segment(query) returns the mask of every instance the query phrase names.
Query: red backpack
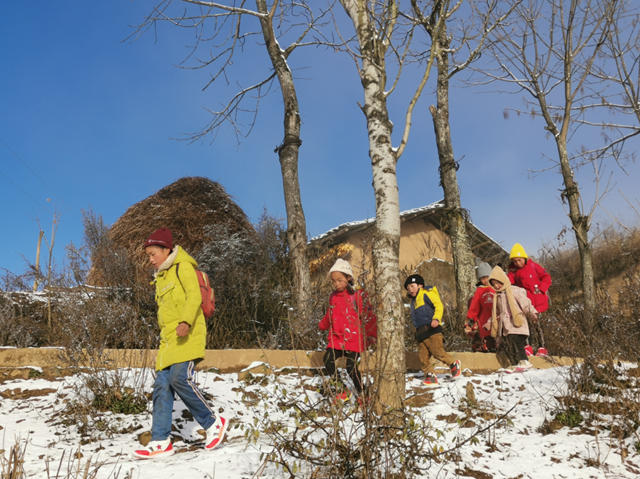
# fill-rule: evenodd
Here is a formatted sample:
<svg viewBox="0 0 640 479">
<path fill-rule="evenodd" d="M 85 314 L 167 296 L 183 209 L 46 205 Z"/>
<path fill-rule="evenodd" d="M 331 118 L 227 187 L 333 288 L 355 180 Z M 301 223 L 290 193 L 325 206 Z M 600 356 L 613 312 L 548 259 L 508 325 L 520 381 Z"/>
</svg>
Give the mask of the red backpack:
<svg viewBox="0 0 640 479">
<path fill-rule="evenodd" d="M 215 311 L 215 296 L 213 288 L 210 284 L 209 276 L 204 272 L 194 267 L 198 281 L 202 297 L 201 306 L 204 315 L 207 319 L 212 317 Z M 178 275 L 179 262 L 176 266 L 176 275 L 182 286 L 182 283 Z"/>
</svg>

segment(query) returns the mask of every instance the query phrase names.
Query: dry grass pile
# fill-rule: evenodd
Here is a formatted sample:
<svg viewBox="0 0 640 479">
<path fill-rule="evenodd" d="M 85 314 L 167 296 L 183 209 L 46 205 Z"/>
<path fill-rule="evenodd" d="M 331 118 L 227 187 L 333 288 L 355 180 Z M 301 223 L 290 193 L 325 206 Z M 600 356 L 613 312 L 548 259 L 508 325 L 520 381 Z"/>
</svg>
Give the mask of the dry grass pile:
<svg viewBox="0 0 640 479">
<path fill-rule="evenodd" d="M 142 246 L 143 242 L 155 229 L 163 227 L 168 228 L 173 232 L 175 243 L 180 245 L 193 256 L 197 256 L 205 244 L 211 241 L 210 229 L 212 225 L 224 226 L 224 231 L 230 234 L 240 233 L 255 237 L 255 230 L 240 207 L 233 201 L 220 184 L 203 177 L 185 177 L 163 188 L 156 193 L 132 206 L 110 228 L 109 236 L 113 247 L 123 249 L 128 257 L 135 264 L 136 276 L 139 283 L 149 283 L 150 271 Z M 89 284 L 104 285 L 105 271 L 109 267 L 106 260 L 101 262 L 103 255 L 95 254 L 91 261 L 93 266 L 88 279 Z M 107 252 L 103 257 L 112 258 Z"/>
</svg>

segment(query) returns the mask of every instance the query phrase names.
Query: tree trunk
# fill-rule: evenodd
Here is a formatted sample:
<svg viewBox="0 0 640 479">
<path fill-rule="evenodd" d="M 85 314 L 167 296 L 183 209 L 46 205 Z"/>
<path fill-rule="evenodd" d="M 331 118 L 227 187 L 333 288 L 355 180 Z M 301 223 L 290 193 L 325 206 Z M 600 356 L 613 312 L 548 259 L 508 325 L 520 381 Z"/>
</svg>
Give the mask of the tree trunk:
<svg viewBox="0 0 640 479">
<path fill-rule="evenodd" d="M 366 2 L 346 1 L 342 3 L 356 30 L 362 62 L 360 72 L 364 93 L 363 112 L 366 118 L 376 206 L 376 217 L 373 260 L 377 299 L 378 331 L 378 342 L 376 358 L 376 373 L 379 385 L 376 400 L 379 409 L 401 410 L 405 391 L 404 316 L 399 265 L 400 214 L 396 168 L 397 158 L 391 143 L 392 124 L 389 119 L 385 95 L 386 77 L 385 55 L 386 49 L 385 38 L 380 39 L 376 34 L 374 26 L 369 23 L 370 18 Z"/>
<path fill-rule="evenodd" d="M 457 172 L 458 166 L 454 158 L 449 119 L 449 44 L 446 27 L 444 25 L 438 35 L 433 40 L 433 46 L 436 50 L 437 80 L 437 107 L 431 106 L 430 110 L 433 121 L 440 165 L 439 169 L 441 185 L 443 189 L 446 212 L 446 229 L 450 237 L 454 264 L 456 287 L 456 310 L 455 320 L 462 329 L 468 299 L 473 295 L 476 279 L 474 270 L 475 262 L 466 228 L 467 212 L 461 206 L 460 194 L 457 178 Z"/>
<path fill-rule="evenodd" d="M 595 307 L 595 283 L 592 256 L 592 252 L 588 236 L 588 232 L 590 228 L 589 217 L 582 214 L 580 203 L 580 192 L 569 162 L 566 146 L 561 135 L 557 141 L 557 145 L 560 161 L 560 166 L 565 188 L 562 194 L 562 198 L 566 200 L 569 206 L 569 215 L 575 235 L 581 263 L 583 298 L 585 310 L 589 318 Z"/>
<path fill-rule="evenodd" d="M 307 244 L 306 223 L 301 200 L 298 171 L 298 156 L 301 143 L 300 134 L 300 120 L 298 100 L 292 74 L 285 56 L 276 39 L 273 29 L 273 19 L 271 15 L 260 18 L 265 45 L 280 84 L 284 107 L 284 138 L 282 143 L 277 149 L 281 170 L 287 218 L 287 239 L 294 277 L 295 313 L 292 328 L 297 340 L 307 337 L 306 331 L 311 323 L 311 290 Z M 265 0 L 255 0 L 259 13 L 268 14 Z"/>
</svg>

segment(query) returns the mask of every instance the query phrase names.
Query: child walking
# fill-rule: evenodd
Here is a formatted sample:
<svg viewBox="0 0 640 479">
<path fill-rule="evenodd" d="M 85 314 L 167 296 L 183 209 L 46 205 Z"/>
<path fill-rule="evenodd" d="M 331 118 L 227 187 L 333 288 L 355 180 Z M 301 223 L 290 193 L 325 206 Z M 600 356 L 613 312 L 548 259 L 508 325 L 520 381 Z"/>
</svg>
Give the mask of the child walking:
<svg viewBox="0 0 640 479">
<path fill-rule="evenodd" d="M 491 266 L 485 262 L 481 262 L 477 267 L 476 273 L 478 280 L 476 291 L 470 301 L 467 316 L 469 322 L 464 331 L 471 337 L 472 343 L 472 351 L 477 352 L 496 352 L 495 340 L 490 336 L 490 326 L 489 319 L 491 318 L 493 303 L 493 299 L 495 292 L 489 283 L 489 276 L 491 272 Z"/>
<path fill-rule="evenodd" d="M 500 267 L 496 266 L 492 270 L 489 278 L 489 282 L 496 292 L 493 304 L 491 326 L 491 336 L 496 339 L 500 349 L 504 351 L 511 365 L 508 371 L 523 371 L 533 366 L 528 360 L 524 349 L 529 333 L 529 328 L 527 318 L 534 320 L 537 316 L 537 312 L 524 289 L 511 284 L 506 274 Z"/>
<path fill-rule="evenodd" d="M 443 306 L 436 287 L 432 286 L 425 287 L 424 279 L 419 274 L 413 274 L 406 278 L 404 285 L 410 298 L 410 310 L 412 322 L 416 329 L 416 339 L 418 343 L 418 354 L 425 377 L 423 384 L 428 387 L 438 387 L 438 380 L 430 360 L 432 356 L 450 366 L 450 372 L 453 379 L 461 375 L 461 361 L 453 359 L 451 355 L 445 351 L 443 343 L 443 333 L 442 324 Z"/>
<path fill-rule="evenodd" d="M 197 262 L 179 246 L 174 246 L 171 230 L 161 228 L 152 233 L 144 244 L 145 251 L 154 269 L 155 297 L 158 309 L 157 316 L 160 329 L 160 343 L 155 365 L 156 375 L 152 396 L 153 404 L 151 439 L 147 446 L 134 451 L 133 455 L 141 460 L 174 454 L 174 450 L 170 439 L 174 394 L 177 394 L 206 432 L 205 450 L 213 450 L 222 442 L 229 422 L 213 411 L 206 402 L 193 379 L 195 364 L 204 357 L 206 337 L 206 323 L 201 307 L 202 298 L 195 270 Z"/>
<path fill-rule="evenodd" d="M 549 306 L 548 290 L 552 283 L 551 277 L 543 267 L 530 259 L 521 244 L 515 243 L 510 252 L 510 262 L 508 270 L 508 277 L 511 283 L 526 290 L 527 295 L 538 313 L 545 312 Z M 525 345 L 525 351 L 527 355 L 547 356 L 548 352 L 545 346 L 544 337 L 541 327 L 537 319 L 533 321 L 532 339 L 537 349 L 535 352 L 531 344 Z"/>
<path fill-rule="evenodd" d="M 328 331 L 327 349 L 323 357 L 324 369 L 324 374 L 331 378 L 332 384 L 326 392 L 332 395 L 336 400 L 347 401 L 350 397 L 349 390 L 344 384 L 337 373 L 335 363 L 338 358 L 346 357 L 346 369 L 355 389 L 356 394 L 359 399 L 363 390 L 362 378 L 357 364 L 361 353 L 368 346 L 376 342 L 377 334 L 377 320 L 365 291 L 355 289 L 352 268 L 347 261 L 339 258 L 330 269 L 329 276 L 334 290 L 329 297 L 329 306 L 319 325 L 319 329 Z"/>
</svg>

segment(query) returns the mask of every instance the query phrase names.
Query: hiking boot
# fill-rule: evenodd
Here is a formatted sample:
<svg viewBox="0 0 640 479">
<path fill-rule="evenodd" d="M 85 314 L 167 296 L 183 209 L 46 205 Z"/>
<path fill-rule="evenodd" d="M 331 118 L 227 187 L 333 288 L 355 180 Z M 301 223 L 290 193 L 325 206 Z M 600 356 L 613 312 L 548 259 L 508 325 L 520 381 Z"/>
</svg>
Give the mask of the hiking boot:
<svg viewBox="0 0 640 479">
<path fill-rule="evenodd" d="M 437 387 L 439 386 L 437 377 L 433 374 L 428 374 L 423 381 L 423 385 L 427 387 Z"/>
<path fill-rule="evenodd" d="M 537 349 L 536 356 L 541 357 L 546 357 L 548 356 L 548 352 L 546 348 L 545 347 L 541 347 Z"/>
<path fill-rule="evenodd" d="M 206 430 L 205 449 L 209 451 L 212 450 L 222 443 L 225 435 L 228 424 L 228 421 L 224 418 L 222 416 L 218 415 L 213 425 Z"/>
<path fill-rule="evenodd" d="M 455 360 L 450 366 L 450 373 L 452 378 L 460 377 L 461 373 L 461 364 L 460 360 Z"/>
<path fill-rule="evenodd" d="M 531 345 L 526 345 L 524 349 L 527 356 L 528 357 L 535 355 L 533 349 Z"/>
<path fill-rule="evenodd" d="M 147 445 L 142 448 L 133 451 L 133 456 L 140 459 L 147 459 L 156 458 L 162 456 L 168 456 L 173 455 L 175 451 L 172 446 L 171 440 L 169 438 L 164 440 L 158 441 L 150 441 Z"/>
</svg>

